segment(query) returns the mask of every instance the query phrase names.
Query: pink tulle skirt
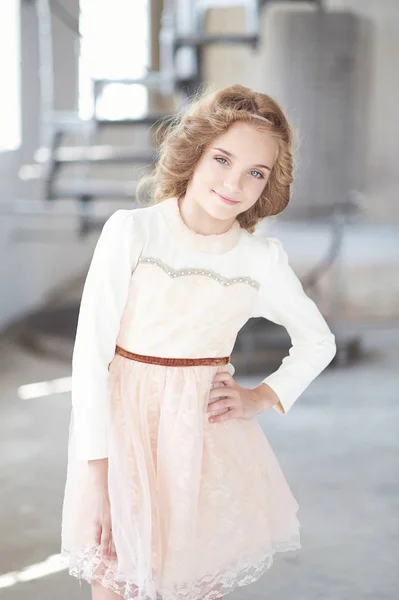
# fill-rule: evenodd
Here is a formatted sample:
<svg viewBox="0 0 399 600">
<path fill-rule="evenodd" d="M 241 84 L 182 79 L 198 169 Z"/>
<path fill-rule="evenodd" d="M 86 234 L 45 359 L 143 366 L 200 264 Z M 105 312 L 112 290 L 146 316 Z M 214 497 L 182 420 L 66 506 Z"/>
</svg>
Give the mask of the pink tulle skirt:
<svg viewBox="0 0 399 600">
<path fill-rule="evenodd" d="M 76 459 L 74 449 L 74 427 L 72 414 L 69 433 L 68 466 L 62 514 L 62 555 L 68 558 L 69 574 L 90 583 L 96 581 L 120 595 L 125 600 L 213 600 L 256 580 L 272 565 L 274 553 L 300 549 L 298 507 L 275 456 L 256 418 L 237 418 L 217 423 L 209 423 L 207 409 L 210 389 L 220 384 L 211 384 L 217 371 L 232 369 L 231 365 L 219 366 L 168 366 L 143 363 L 116 354 L 109 368 L 109 437 L 108 482 L 113 537 L 117 559 L 104 558 L 95 540 L 93 527 L 94 493 L 86 461 Z"/>
</svg>

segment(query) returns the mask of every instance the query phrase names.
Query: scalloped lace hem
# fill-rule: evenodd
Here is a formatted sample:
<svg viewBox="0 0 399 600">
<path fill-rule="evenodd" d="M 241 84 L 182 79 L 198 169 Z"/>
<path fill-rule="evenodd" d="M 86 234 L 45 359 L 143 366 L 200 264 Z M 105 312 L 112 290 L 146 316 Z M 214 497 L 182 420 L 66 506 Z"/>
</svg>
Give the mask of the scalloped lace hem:
<svg viewBox="0 0 399 600">
<path fill-rule="evenodd" d="M 290 540 L 274 544 L 272 552 L 266 555 L 256 564 L 248 563 L 244 560 L 237 560 L 236 565 L 230 566 L 227 571 L 211 574 L 191 582 L 183 581 L 165 588 L 161 586 L 157 589 L 153 580 L 140 589 L 132 580 L 118 580 L 117 565 L 115 561 L 109 560 L 103 561 L 98 547 L 94 546 L 84 548 L 77 553 L 62 547 L 61 556 L 67 560 L 67 568 L 70 575 L 77 578 L 81 584 L 82 580 L 90 584 L 96 582 L 119 595 L 125 600 L 216 600 L 223 597 L 237 588 L 248 585 L 258 580 L 272 565 L 274 561 L 274 553 L 299 550 L 301 546 L 299 535 Z"/>
</svg>

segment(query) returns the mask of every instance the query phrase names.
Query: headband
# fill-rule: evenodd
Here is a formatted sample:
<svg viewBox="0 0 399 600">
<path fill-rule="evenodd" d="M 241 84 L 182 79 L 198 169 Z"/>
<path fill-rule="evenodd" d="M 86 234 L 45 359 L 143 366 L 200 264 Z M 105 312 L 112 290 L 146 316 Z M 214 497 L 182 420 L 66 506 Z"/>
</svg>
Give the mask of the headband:
<svg viewBox="0 0 399 600">
<path fill-rule="evenodd" d="M 270 124 L 273 124 L 272 121 L 271 121 L 268 119 L 259 115 L 251 113 L 251 116 L 258 119 L 262 120 Z"/>
</svg>

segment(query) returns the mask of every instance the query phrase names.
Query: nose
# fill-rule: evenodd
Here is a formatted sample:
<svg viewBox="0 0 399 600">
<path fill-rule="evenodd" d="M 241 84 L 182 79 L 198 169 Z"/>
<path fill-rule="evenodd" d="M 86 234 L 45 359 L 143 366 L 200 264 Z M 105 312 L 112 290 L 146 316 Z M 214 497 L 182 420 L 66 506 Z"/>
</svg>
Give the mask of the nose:
<svg viewBox="0 0 399 600">
<path fill-rule="evenodd" d="M 224 186 L 223 186 L 226 192 L 226 194 L 233 194 L 238 193 L 242 191 L 242 179 L 240 174 L 237 174 L 231 173 L 228 178 L 227 177 L 224 181 Z"/>
</svg>

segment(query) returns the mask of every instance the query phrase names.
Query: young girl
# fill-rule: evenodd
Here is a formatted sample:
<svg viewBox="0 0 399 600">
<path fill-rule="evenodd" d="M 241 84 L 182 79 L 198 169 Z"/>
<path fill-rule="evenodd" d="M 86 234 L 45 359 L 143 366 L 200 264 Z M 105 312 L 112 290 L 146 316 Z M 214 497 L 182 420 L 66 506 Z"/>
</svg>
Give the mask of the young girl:
<svg viewBox="0 0 399 600">
<path fill-rule="evenodd" d="M 286 253 L 279 239 L 252 235 L 260 219 L 279 213 L 288 205 L 292 180 L 292 131 L 282 110 L 270 97 L 237 84 L 217 91 L 200 93 L 164 132 L 154 177 L 153 204 L 130 210 L 116 210 L 106 222 L 96 246 L 83 291 L 72 363 L 72 410 L 69 436 L 68 469 L 62 517 L 62 554 L 69 557 L 69 573 L 90 583 L 93 600 L 176 600 L 213 600 L 258 579 L 272 564 L 275 552 L 300 549 L 298 506 L 255 415 L 272 408 L 285 416 L 302 392 L 331 361 L 336 350 L 333 334 L 289 265 Z M 230 357 L 237 334 L 249 318 L 261 316 L 286 327 L 293 345 L 279 368 L 254 388 L 244 388 L 235 379 Z"/>
</svg>

